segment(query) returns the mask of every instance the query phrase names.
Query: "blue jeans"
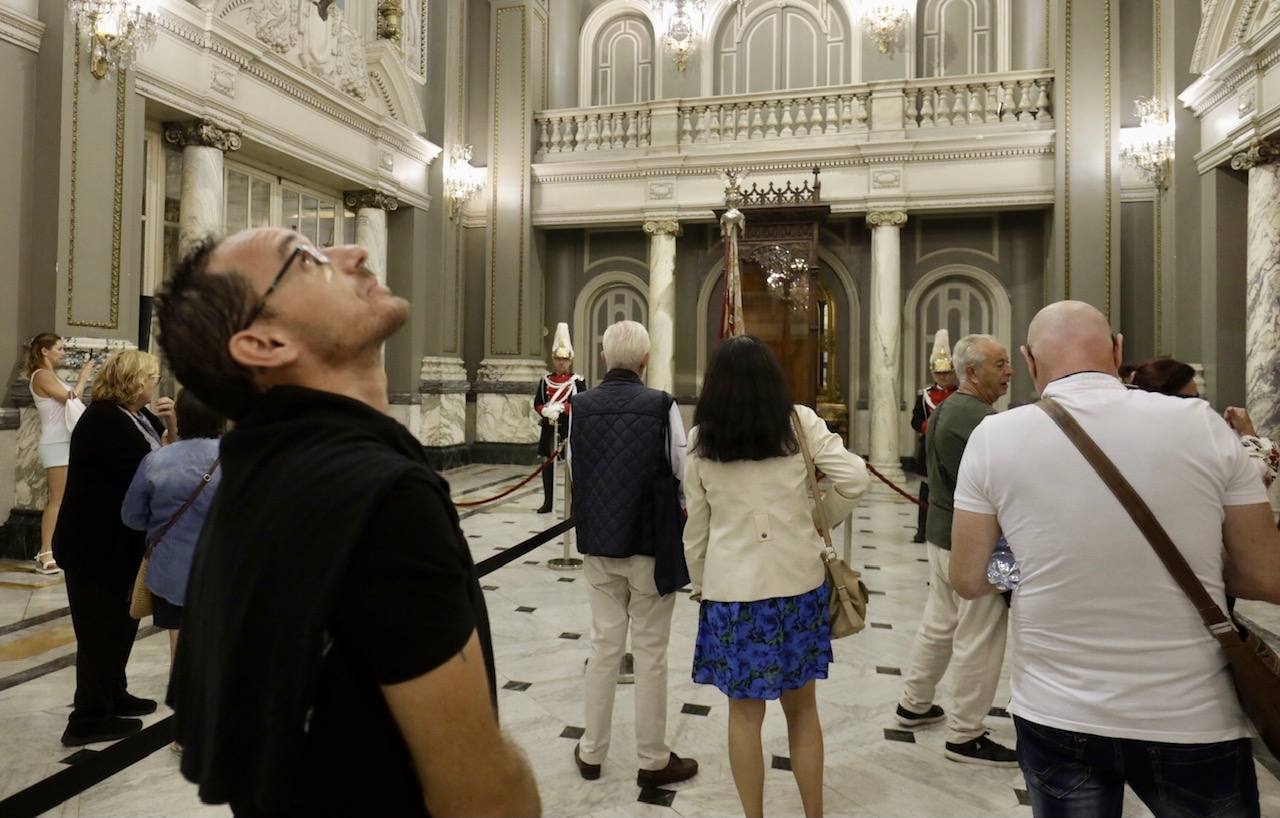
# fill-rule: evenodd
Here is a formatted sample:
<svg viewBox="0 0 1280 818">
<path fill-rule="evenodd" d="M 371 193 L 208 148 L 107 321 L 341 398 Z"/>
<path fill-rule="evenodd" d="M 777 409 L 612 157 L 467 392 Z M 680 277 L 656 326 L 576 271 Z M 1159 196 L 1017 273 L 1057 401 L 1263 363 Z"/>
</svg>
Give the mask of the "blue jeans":
<svg viewBox="0 0 1280 818">
<path fill-rule="evenodd" d="M 1250 741 L 1245 739 L 1203 744 L 1178 744 L 1129 739 L 1118 739 L 1057 729 L 1015 717 L 1018 759 L 1024 775 L 1035 818 L 1121 818 L 1125 783 L 1129 785 L 1157 818 L 1260 818 L 1259 797 Z"/>
</svg>

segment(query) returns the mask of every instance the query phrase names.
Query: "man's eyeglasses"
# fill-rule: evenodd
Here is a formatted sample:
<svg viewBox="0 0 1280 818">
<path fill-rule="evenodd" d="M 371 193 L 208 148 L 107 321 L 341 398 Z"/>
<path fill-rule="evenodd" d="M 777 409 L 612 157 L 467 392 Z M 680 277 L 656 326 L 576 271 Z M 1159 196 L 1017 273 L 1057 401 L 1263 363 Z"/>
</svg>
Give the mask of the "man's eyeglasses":
<svg viewBox="0 0 1280 818">
<path fill-rule="evenodd" d="M 328 257 L 318 250 L 306 245 L 296 245 L 278 272 L 274 277 L 243 325 L 246 329 L 254 323 L 261 315 L 265 307 L 267 298 L 276 290 L 285 274 L 290 268 L 296 258 L 301 257 L 305 265 L 316 266 L 326 266 L 331 263 Z"/>
</svg>

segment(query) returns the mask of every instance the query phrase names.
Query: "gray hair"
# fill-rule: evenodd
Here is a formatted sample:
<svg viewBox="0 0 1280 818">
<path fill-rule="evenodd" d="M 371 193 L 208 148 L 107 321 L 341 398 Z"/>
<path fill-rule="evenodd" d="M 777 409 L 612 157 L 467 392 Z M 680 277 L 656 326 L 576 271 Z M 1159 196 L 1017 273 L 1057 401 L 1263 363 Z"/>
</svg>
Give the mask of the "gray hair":
<svg viewBox="0 0 1280 818">
<path fill-rule="evenodd" d="M 649 334 L 644 325 L 634 321 L 625 320 L 610 325 L 605 331 L 602 338 L 602 345 L 606 366 L 610 369 L 627 369 L 639 373 L 645 364 L 651 348 Z"/>
<path fill-rule="evenodd" d="M 954 367 L 960 382 L 964 383 L 969 380 L 968 367 L 977 366 L 986 360 L 980 348 L 980 342 L 990 342 L 1002 347 L 1001 341 L 989 334 L 971 334 L 963 337 L 956 343 L 952 355 Z"/>
</svg>

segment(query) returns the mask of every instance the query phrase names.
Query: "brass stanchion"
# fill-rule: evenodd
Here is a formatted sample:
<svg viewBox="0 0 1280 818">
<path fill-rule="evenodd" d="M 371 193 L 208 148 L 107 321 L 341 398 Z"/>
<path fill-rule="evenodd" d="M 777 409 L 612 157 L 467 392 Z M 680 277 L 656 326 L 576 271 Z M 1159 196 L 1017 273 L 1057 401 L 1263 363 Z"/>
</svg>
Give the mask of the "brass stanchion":
<svg viewBox="0 0 1280 818">
<path fill-rule="evenodd" d="M 563 553 L 561 557 L 551 559 L 546 563 L 551 569 L 565 571 L 581 569 L 583 563 L 581 559 L 571 556 L 571 542 L 573 534 L 572 529 L 565 531 L 563 537 Z M 572 476 L 569 461 L 565 458 L 565 488 L 563 498 L 563 519 L 568 520 L 571 512 L 572 494 Z M 554 439 L 554 451 L 559 453 L 551 465 L 553 472 L 553 506 L 558 464 L 563 456 L 560 449 L 558 418 L 553 424 Z"/>
</svg>

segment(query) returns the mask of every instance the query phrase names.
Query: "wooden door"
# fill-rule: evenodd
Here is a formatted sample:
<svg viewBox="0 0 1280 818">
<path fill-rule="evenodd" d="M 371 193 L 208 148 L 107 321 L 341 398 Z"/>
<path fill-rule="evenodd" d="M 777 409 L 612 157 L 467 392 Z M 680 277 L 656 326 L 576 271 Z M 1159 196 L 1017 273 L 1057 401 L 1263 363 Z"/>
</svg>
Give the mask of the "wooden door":
<svg viewBox="0 0 1280 818">
<path fill-rule="evenodd" d="M 815 303 L 815 299 L 811 296 L 805 309 L 797 309 L 790 302 L 782 301 L 769 293 L 763 270 L 755 261 L 743 259 L 740 263 L 742 279 L 743 318 L 748 332 L 768 344 L 778 359 L 789 384 L 794 402 L 814 407 L 817 399 L 819 350 Z M 811 287 L 812 294 L 817 288 Z"/>
</svg>

